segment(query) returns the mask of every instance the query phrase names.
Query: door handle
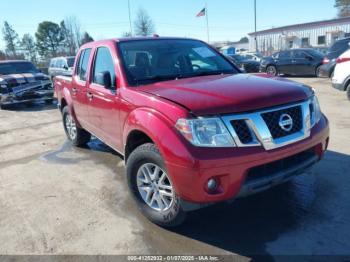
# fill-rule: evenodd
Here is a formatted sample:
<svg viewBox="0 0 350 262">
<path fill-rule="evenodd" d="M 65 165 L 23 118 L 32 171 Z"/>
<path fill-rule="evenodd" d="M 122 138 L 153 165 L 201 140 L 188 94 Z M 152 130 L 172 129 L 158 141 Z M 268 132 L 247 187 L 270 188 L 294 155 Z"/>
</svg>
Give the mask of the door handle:
<svg viewBox="0 0 350 262">
<path fill-rule="evenodd" d="M 87 96 L 90 102 L 93 98 L 93 94 L 89 92 L 88 91 Z"/>
</svg>

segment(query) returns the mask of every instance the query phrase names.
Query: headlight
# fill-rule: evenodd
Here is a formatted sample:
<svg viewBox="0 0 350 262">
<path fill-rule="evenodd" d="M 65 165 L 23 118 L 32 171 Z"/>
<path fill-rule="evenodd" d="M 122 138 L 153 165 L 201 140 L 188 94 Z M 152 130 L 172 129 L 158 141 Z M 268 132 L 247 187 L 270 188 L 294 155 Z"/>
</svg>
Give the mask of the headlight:
<svg viewBox="0 0 350 262">
<path fill-rule="evenodd" d="M 185 138 L 195 146 L 204 147 L 231 147 L 236 146 L 230 134 L 225 126 L 222 121 L 218 118 L 204 118 L 202 119 L 179 119 L 176 124 L 176 127 Z"/>
<path fill-rule="evenodd" d="M 311 127 L 315 126 L 320 120 L 322 116 L 322 115 L 319 102 L 315 94 L 310 100 L 310 111 L 311 123 Z"/>
</svg>

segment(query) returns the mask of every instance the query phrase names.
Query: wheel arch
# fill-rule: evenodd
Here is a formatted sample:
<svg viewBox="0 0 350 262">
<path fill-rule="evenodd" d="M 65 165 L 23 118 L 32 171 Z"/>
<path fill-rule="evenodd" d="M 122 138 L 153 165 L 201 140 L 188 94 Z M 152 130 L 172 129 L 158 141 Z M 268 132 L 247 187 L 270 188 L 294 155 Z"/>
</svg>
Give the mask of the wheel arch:
<svg viewBox="0 0 350 262">
<path fill-rule="evenodd" d="M 151 142 L 156 145 L 165 162 L 173 162 L 175 161 L 181 165 L 181 163 L 188 163 L 188 158 L 184 157 L 184 152 L 187 152 L 184 140 L 177 132 L 174 126 L 169 119 L 158 111 L 153 110 L 149 108 L 138 108 L 131 112 L 125 122 L 123 132 L 124 158 L 126 162 L 133 150 L 138 146 L 145 142 Z M 132 140 L 136 138 L 136 142 Z"/>
<path fill-rule="evenodd" d="M 350 76 L 349 76 L 345 79 L 344 84 L 344 91 L 346 91 L 350 90 Z"/>
<path fill-rule="evenodd" d="M 133 129 L 128 135 L 126 139 L 125 147 L 124 152 L 124 159 L 126 163 L 131 153 L 138 147 L 143 144 L 148 143 L 153 143 L 154 145 L 154 141 L 151 139 L 149 135 L 142 131 L 137 129 Z"/>
<path fill-rule="evenodd" d="M 61 113 L 63 109 L 66 105 L 68 108 L 69 112 L 74 119 L 79 128 L 81 126 L 79 122 L 75 113 L 74 107 L 73 105 L 73 101 L 69 90 L 67 89 L 69 88 L 63 88 L 62 91 L 62 97 L 60 101 Z M 63 104 L 64 103 L 66 104 Z"/>
</svg>

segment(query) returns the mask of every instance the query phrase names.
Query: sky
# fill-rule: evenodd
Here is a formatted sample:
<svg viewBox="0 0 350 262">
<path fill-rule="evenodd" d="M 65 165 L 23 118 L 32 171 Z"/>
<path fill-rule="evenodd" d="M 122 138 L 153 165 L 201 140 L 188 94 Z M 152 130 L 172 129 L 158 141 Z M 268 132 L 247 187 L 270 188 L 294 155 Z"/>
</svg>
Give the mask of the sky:
<svg viewBox="0 0 350 262">
<path fill-rule="evenodd" d="M 167 0 L 130 0 L 132 21 L 136 18 L 137 10 L 141 7 L 147 10 L 154 22 L 157 34 L 161 36 L 168 36 L 191 37 L 206 40 L 207 38 L 205 17 L 195 17 L 207 2 L 210 37 L 210 41 L 224 41 L 228 40 L 235 41 L 254 31 L 254 0 L 177 0 L 173 1 Z M 39 23 L 46 20 L 58 23 L 66 17 L 73 16 L 77 17 L 83 29 L 97 40 L 118 37 L 124 32 L 129 31 L 128 0 L 61 0 L 57 1 L 41 0 L 19 0 L 9 1 L 1 1 L 1 13 L 0 20 L 1 26 L 6 19 L 21 37 L 25 33 L 35 34 Z M 292 24 L 336 18 L 336 11 L 334 7 L 334 0 L 257 0 L 257 29 L 262 30 Z M 0 41 L 0 48 L 4 48 L 4 42 L 1 36 Z"/>
</svg>

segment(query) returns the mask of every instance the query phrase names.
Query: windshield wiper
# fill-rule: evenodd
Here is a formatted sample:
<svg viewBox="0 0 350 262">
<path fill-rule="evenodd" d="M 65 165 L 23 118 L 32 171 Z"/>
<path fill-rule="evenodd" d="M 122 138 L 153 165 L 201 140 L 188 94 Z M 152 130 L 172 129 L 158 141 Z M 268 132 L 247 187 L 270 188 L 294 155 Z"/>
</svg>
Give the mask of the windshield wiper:
<svg viewBox="0 0 350 262">
<path fill-rule="evenodd" d="M 235 72 L 228 70 L 224 71 L 203 71 L 195 73 L 187 74 L 183 74 L 163 75 L 156 75 L 140 79 L 135 78 L 134 80 L 138 86 L 139 84 L 140 86 L 140 82 L 146 82 L 151 81 L 149 82 L 158 81 L 177 80 L 177 79 L 186 78 L 197 77 L 202 76 L 215 75 L 232 74 Z"/>
<path fill-rule="evenodd" d="M 229 71 L 225 70 L 227 71 L 203 71 L 189 75 L 187 76 L 192 77 L 204 76 L 215 75 L 232 74 L 234 73 L 233 71 Z"/>
<path fill-rule="evenodd" d="M 136 81 L 137 85 L 141 84 L 140 83 L 140 82 L 155 81 L 162 81 L 173 80 L 178 79 L 183 77 L 184 76 L 180 74 L 176 74 L 174 75 L 156 75 L 140 79 L 135 78 L 134 81 Z"/>
</svg>

